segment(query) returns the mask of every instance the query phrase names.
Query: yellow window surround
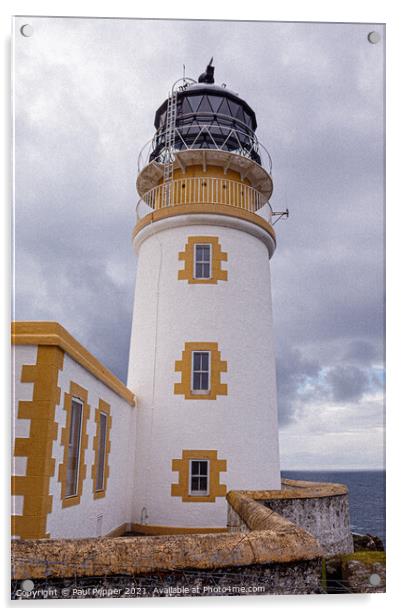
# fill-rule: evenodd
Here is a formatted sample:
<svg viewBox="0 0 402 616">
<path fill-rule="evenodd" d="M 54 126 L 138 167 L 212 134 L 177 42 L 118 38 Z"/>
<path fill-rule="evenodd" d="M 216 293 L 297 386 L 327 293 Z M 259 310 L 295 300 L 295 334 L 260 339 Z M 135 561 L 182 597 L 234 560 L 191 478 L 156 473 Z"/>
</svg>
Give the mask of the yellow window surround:
<svg viewBox="0 0 402 616">
<path fill-rule="evenodd" d="M 218 395 L 227 395 L 227 384 L 221 383 L 221 372 L 227 372 L 227 362 L 221 360 L 221 354 L 218 348 L 218 343 L 214 342 L 186 342 L 184 350 L 182 353 L 182 359 L 175 362 L 175 372 L 181 372 L 181 383 L 174 383 L 174 394 L 179 395 L 184 395 L 185 399 L 216 400 Z M 192 355 L 194 351 L 210 351 L 210 380 L 210 387 L 208 392 L 204 393 L 196 393 L 192 391 Z"/>
<path fill-rule="evenodd" d="M 182 459 L 172 459 L 172 470 L 178 472 L 178 483 L 171 485 L 171 495 L 175 497 L 181 497 L 183 502 L 215 502 L 217 497 L 225 497 L 227 490 L 226 485 L 220 483 L 220 472 L 226 472 L 227 468 L 227 460 L 218 460 L 218 455 L 216 450 L 182 450 Z M 208 495 L 198 496 L 190 494 L 190 466 L 191 460 L 209 460 L 209 491 Z"/>
<path fill-rule="evenodd" d="M 61 442 L 64 447 L 64 453 L 63 462 L 59 467 L 59 474 L 58 479 L 61 483 L 61 490 L 62 508 L 78 505 L 82 496 L 83 484 L 86 474 L 85 453 L 88 446 L 88 436 L 86 432 L 87 421 L 89 420 L 90 408 L 88 402 L 88 391 L 72 381 L 70 383 L 70 391 L 64 395 L 64 409 L 67 413 L 66 425 L 61 434 Z M 69 447 L 69 438 L 72 415 L 72 402 L 73 398 L 77 398 L 83 403 L 81 423 L 81 434 L 79 450 L 79 464 L 77 480 L 77 490 L 75 495 L 71 496 L 67 496 L 67 475 Z"/>
<path fill-rule="evenodd" d="M 93 491 L 93 497 L 97 499 L 105 497 L 107 486 L 107 481 L 110 474 L 110 468 L 108 463 L 111 446 L 110 434 L 112 423 L 110 404 L 99 398 L 99 404 L 95 411 L 96 433 L 93 440 L 93 447 L 95 454 L 95 459 L 92 467 Z M 103 488 L 99 490 L 96 488 L 97 484 L 97 473 L 100 450 L 101 422 L 101 413 L 107 416 L 105 448 L 104 470 L 103 481 Z"/>
<path fill-rule="evenodd" d="M 216 284 L 220 281 L 227 281 L 228 277 L 228 272 L 222 269 L 222 262 L 227 260 L 227 253 L 222 251 L 218 237 L 212 236 L 189 236 L 183 252 L 179 252 L 179 260 L 184 262 L 184 269 L 178 271 L 178 280 L 186 280 L 190 284 Z M 211 270 L 209 278 L 195 278 L 194 271 L 194 247 L 198 244 L 206 244 L 211 246 Z"/>
</svg>

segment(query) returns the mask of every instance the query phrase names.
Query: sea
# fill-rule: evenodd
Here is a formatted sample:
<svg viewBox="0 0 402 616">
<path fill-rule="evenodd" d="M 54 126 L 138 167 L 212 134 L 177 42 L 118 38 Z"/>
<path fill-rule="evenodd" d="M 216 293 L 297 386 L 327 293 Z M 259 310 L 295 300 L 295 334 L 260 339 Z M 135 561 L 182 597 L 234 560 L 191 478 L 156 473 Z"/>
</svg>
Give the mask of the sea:
<svg viewBox="0 0 402 616">
<path fill-rule="evenodd" d="M 377 470 L 357 470 L 355 471 L 282 471 L 282 478 L 311 481 L 341 483 L 347 485 L 349 492 L 349 501 L 351 525 L 352 532 L 362 534 L 369 534 L 378 536 L 383 542 L 385 547 L 386 540 L 385 487 L 385 471 Z"/>
</svg>

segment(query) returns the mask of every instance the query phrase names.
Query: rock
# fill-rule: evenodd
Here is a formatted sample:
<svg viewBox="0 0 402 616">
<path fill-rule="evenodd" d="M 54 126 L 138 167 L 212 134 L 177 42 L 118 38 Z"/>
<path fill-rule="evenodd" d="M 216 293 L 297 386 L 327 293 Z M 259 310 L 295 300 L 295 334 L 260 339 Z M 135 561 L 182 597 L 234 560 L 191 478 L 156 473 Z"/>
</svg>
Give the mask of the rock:
<svg viewBox="0 0 402 616">
<path fill-rule="evenodd" d="M 386 575 L 385 562 L 385 552 L 369 550 L 342 556 L 341 572 L 342 582 L 351 593 L 372 593 L 385 592 Z"/>
<path fill-rule="evenodd" d="M 330 594 L 365 593 L 372 593 L 385 592 L 385 553 L 382 551 L 367 550 L 353 553 L 340 555 L 325 559 L 325 573 L 326 591 Z"/>
<path fill-rule="evenodd" d="M 352 534 L 354 549 L 355 552 L 362 551 L 384 551 L 384 546 L 382 541 L 379 537 L 369 534 L 363 535 L 355 533 Z"/>
</svg>

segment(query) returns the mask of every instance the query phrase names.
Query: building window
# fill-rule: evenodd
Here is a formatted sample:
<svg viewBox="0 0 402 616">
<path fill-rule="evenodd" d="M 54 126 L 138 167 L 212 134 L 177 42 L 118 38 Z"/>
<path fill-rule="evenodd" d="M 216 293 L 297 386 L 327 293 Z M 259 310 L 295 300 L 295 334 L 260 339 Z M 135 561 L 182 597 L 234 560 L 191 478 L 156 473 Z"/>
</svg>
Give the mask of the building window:
<svg viewBox="0 0 402 616">
<path fill-rule="evenodd" d="M 59 473 L 58 478 L 61 483 L 61 492 L 62 508 L 79 505 L 83 489 L 83 484 L 86 474 L 85 453 L 88 446 L 88 437 L 86 429 L 90 413 L 90 408 L 88 404 L 88 391 L 76 383 L 70 381 L 70 391 L 64 394 L 64 409 L 67 413 L 65 426 L 61 432 L 61 443 L 64 448 L 63 461 L 59 466 Z"/>
<path fill-rule="evenodd" d="M 190 479 L 189 494 L 193 496 L 208 496 L 209 492 L 209 460 L 190 460 Z"/>
<path fill-rule="evenodd" d="M 210 387 L 210 351 L 193 351 L 192 356 L 192 391 L 195 393 L 209 393 Z"/>
<path fill-rule="evenodd" d="M 178 473 L 177 483 L 171 484 L 171 493 L 172 497 L 180 497 L 183 502 L 215 502 L 216 498 L 221 497 L 225 497 L 227 490 L 227 486 L 220 481 L 220 474 L 227 471 L 227 461 L 223 459 L 218 459 L 218 454 L 217 450 L 183 450 L 181 459 L 172 459 L 172 470 Z"/>
<path fill-rule="evenodd" d="M 194 244 L 194 255 L 193 259 L 194 263 L 194 278 L 199 280 L 200 279 L 211 279 L 211 264 L 212 248 L 211 244 L 205 244 Z"/>
<path fill-rule="evenodd" d="M 179 252 L 179 261 L 183 261 L 184 268 L 178 271 L 178 280 L 185 280 L 190 284 L 216 284 L 220 281 L 227 281 L 228 277 L 228 272 L 222 269 L 223 262 L 227 261 L 228 257 L 227 253 L 222 251 L 218 236 L 191 236 L 187 238 L 187 242 L 183 251 Z"/>
<path fill-rule="evenodd" d="M 99 422 L 100 438 L 97 464 L 96 475 L 96 490 L 103 490 L 104 488 L 105 455 L 106 451 L 107 421 L 107 415 L 104 413 L 100 413 Z"/>
<path fill-rule="evenodd" d="M 98 408 L 95 409 L 95 413 L 96 433 L 93 442 L 93 446 L 95 454 L 94 459 L 94 463 L 92 467 L 93 491 L 94 498 L 97 499 L 105 497 L 107 488 L 107 483 L 110 472 L 108 461 L 111 448 L 111 440 L 110 436 L 112 423 L 111 411 L 111 407 L 106 401 L 99 399 Z"/>
<path fill-rule="evenodd" d="M 73 398 L 71 402 L 71 417 L 69 431 L 68 445 L 67 464 L 66 487 L 65 497 L 77 496 L 79 466 L 80 458 L 82 424 L 83 404 L 81 400 Z"/>
<path fill-rule="evenodd" d="M 218 343 L 214 342 L 197 342 L 186 342 L 181 355 L 181 359 L 175 362 L 175 371 L 180 372 L 181 376 L 180 382 L 174 384 L 174 394 L 179 395 L 184 395 L 185 399 L 214 400 L 220 395 L 227 395 L 228 385 L 222 382 L 221 377 L 223 372 L 227 372 L 227 362 L 221 359 L 221 353 L 218 348 Z"/>
</svg>

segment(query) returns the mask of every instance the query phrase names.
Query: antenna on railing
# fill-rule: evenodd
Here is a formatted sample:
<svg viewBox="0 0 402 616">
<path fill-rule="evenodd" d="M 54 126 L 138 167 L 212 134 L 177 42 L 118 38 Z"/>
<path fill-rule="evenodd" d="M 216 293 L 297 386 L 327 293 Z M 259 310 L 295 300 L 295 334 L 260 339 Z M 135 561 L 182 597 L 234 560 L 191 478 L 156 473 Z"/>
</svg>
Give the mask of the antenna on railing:
<svg viewBox="0 0 402 616">
<path fill-rule="evenodd" d="M 287 208 L 286 210 L 282 211 L 272 211 L 272 215 L 273 217 L 275 216 L 277 217 L 275 221 L 272 222 L 273 227 L 277 222 L 283 218 L 288 219 L 289 217 L 289 209 Z"/>
</svg>

